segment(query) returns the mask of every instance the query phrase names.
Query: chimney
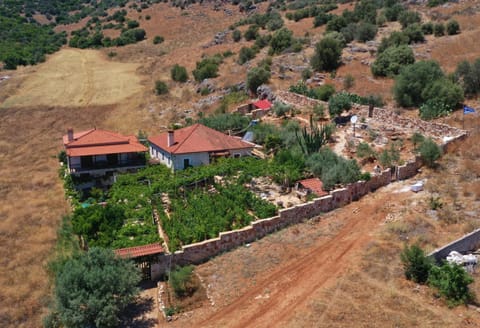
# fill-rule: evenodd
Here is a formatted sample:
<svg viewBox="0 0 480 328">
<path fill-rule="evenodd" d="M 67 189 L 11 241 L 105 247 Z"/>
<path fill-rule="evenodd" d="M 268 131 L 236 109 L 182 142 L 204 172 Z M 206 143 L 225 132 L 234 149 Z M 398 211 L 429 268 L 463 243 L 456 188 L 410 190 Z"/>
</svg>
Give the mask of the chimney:
<svg viewBox="0 0 480 328">
<path fill-rule="evenodd" d="M 67 133 L 68 138 L 68 142 L 70 142 L 74 140 L 74 135 L 73 128 L 68 128 Z"/>
<path fill-rule="evenodd" d="M 168 143 L 168 147 L 172 146 L 175 143 L 174 138 L 174 131 L 172 130 L 168 130 L 168 137 L 167 141 Z"/>
</svg>

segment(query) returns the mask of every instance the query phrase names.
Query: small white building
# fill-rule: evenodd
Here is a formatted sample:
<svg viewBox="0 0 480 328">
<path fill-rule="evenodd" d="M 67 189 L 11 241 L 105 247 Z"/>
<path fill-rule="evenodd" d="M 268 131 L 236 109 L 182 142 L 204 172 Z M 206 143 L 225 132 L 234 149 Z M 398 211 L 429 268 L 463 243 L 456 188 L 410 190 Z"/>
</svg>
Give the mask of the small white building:
<svg viewBox="0 0 480 328">
<path fill-rule="evenodd" d="M 191 166 L 197 166 L 210 164 L 215 158 L 222 157 L 237 157 L 250 156 L 255 145 L 236 137 L 230 136 L 200 124 L 196 124 L 191 126 L 176 130 L 170 130 L 159 135 L 148 138 L 150 145 L 150 154 L 151 158 L 156 159 L 170 168 L 174 170 L 181 170 Z"/>
</svg>

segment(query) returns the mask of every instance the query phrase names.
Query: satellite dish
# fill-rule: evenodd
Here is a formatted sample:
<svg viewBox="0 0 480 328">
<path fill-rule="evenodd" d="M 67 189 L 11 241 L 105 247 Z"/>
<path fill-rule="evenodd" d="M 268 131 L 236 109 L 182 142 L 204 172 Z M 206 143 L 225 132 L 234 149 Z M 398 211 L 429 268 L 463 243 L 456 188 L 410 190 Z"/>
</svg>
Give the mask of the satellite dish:
<svg viewBox="0 0 480 328">
<path fill-rule="evenodd" d="M 353 125 L 354 124 L 356 123 L 358 119 L 357 115 L 353 115 L 350 119 L 350 121 Z"/>
</svg>

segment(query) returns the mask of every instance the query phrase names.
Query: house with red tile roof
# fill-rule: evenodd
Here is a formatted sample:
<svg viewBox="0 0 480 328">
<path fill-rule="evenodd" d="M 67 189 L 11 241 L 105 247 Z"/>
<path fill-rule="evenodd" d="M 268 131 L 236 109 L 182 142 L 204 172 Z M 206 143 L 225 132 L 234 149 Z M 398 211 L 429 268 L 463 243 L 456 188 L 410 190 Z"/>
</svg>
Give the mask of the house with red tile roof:
<svg viewBox="0 0 480 328">
<path fill-rule="evenodd" d="M 126 136 L 113 132 L 94 128 L 89 130 L 74 133 L 71 127 L 63 137 L 63 143 L 66 151 L 68 172 L 73 175 L 87 174 L 93 176 L 100 176 L 120 171 L 135 170 L 145 166 L 145 153 L 149 150 L 141 144 L 135 136 Z"/>
<path fill-rule="evenodd" d="M 317 178 L 309 178 L 311 179 L 306 179 L 298 181 L 297 186 L 297 191 L 303 191 L 307 193 L 305 194 L 313 193 L 318 197 L 320 197 L 328 195 L 327 191 L 323 190 L 323 184 L 321 180 Z"/>
<path fill-rule="evenodd" d="M 181 170 L 191 166 L 208 165 L 216 158 L 221 157 L 235 157 L 250 156 L 255 144 L 244 141 L 240 138 L 227 135 L 215 130 L 200 124 L 197 124 L 176 130 L 170 130 L 159 135 L 155 136 L 149 138 L 151 158 L 156 159 L 174 170 Z"/>
</svg>

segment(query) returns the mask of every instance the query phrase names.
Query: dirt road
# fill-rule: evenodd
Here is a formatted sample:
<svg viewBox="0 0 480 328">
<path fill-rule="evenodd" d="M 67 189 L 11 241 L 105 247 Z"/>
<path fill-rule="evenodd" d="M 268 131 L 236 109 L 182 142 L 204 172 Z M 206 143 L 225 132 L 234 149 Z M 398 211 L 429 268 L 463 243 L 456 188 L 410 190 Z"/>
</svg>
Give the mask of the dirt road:
<svg viewBox="0 0 480 328">
<path fill-rule="evenodd" d="M 285 265 L 259 280 L 254 286 L 237 299 L 198 324 L 199 327 L 284 327 L 289 324 L 300 311 L 304 310 L 312 295 L 334 284 L 362 251 L 364 247 L 372 238 L 372 234 L 385 218 L 386 213 L 385 204 L 391 200 L 391 193 L 381 191 L 376 195 L 370 195 L 358 202 L 349 205 L 333 214 L 348 217 L 345 224 L 338 233 L 327 241 L 320 240 L 306 253 L 297 258 L 292 259 Z M 407 193 L 397 194 L 397 201 L 406 197 Z M 362 213 L 354 214 L 360 207 Z"/>
</svg>

